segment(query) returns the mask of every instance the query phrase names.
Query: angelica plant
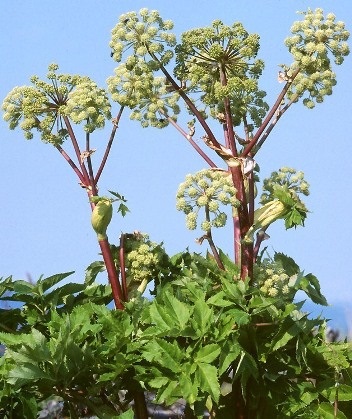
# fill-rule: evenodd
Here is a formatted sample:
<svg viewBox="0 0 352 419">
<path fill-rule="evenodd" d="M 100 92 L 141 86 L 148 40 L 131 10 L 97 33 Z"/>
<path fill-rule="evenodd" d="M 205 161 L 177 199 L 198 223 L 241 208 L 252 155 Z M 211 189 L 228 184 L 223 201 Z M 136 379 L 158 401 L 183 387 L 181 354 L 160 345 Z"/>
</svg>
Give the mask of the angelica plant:
<svg viewBox="0 0 352 419">
<path fill-rule="evenodd" d="M 238 202 L 237 210 L 232 212 L 233 224 L 234 260 L 240 265 L 242 278 L 253 277 L 253 266 L 264 234 L 259 234 L 255 244 L 253 233 L 261 227 L 267 228 L 276 219 L 285 218 L 287 227 L 302 225 L 308 211 L 290 184 L 286 185 L 290 192 L 276 197 L 274 215 L 271 208 L 269 220 L 261 220 L 258 228 L 254 225 L 267 209 L 255 209 L 256 183 L 259 179 L 254 172 L 256 165 L 254 158 L 283 114 L 300 99 L 308 109 L 323 101 L 325 96 L 330 95 L 336 82 L 333 64 L 340 65 L 349 52 L 347 42 L 349 34 L 344 25 L 330 13 L 325 16 L 321 8 L 300 13 L 303 19 L 294 23 L 291 29 L 292 35 L 284 41 L 294 61 L 290 64 L 282 64 L 278 76 L 278 81 L 285 84 L 271 108 L 265 101 L 266 92 L 260 88 L 260 77 L 264 69 L 264 61 L 258 57 L 261 38 L 256 34 L 248 33 L 242 24 L 237 22 L 230 26 L 217 19 L 210 26 L 190 30 L 183 33 L 178 44 L 172 32 L 173 24 L 161 18 L 158 12 L 145 9 L 136 12 L 130 12 L 122 16 L 113 30 L 110 44 L 113 59 L 118 63 L 114 75 L 108 79 L 108 87 L 113 99 L 131 109 L 131 118 L 140 122 L 143 127 L 150 125 L 163 129 L 171 124 L 193 147 L 211 168 L 229 171 Z M 193 117 L 186 130 L 177 122 L 181 107 L 180 101 Z M 189 225 L 196 226 L 196 213 L 189 211 L 187 221 Z M 223 160 L 223 167 L 218 166 L 210 156 L 214 152 Z M 194 137 L 199 130 L 205 146 L 200 148 Z M 209 231 L 209 219 L 202 223 L 204 230 Z M 303 196 L 307 185 L 301 184 Z M 177 195 L 177 206 L 183 205 Z M 290 220 L 286 217 L 294 212 Z"/>
<path fill-rule="evenodd" d="M 228 25 L 217 19 L 208 26 L 187 31 L 177 41 L 172 21 L 163 19 L 157 11 L 145 9 L 122 14 L 112 31 L 109 46 L 116 66 L 103 89 L 87 76 L 59 74 L 57 64 L 50 65 L 46 81 L 34 75 L 29 86 L 15 87 L 3 101 L 4 118 L 11 129 L 20 128 L 28 140 L 38 133 L 42 141 L 54 147 L 72 168 L 89 200 L 92 227 L 97 236 L 103 259 L 92 263 L 87 269 L 84 284 L 68 284 L 51 289 L 69 274 L 40 279 L 36 285 L 7 278 L 0 282 L 0 299 L 24 303 L 20 309 L 1 311 L 0 341 L 9 348 L 0 362 L 0 374 L 4 385 L 0 395 L 0 414 L 18 418 L 29 409 L 33 418 L 38 415 L 37 403 L 58 397 L 66 413 L 77 417 L 81 412 L 144 419 L 149 418 L 144 392 L 155 394 L 155 402 L 169 405 L 183 397 L 186 402 L 185 417 L 203 416 L 206 409 L 212 417 L 311 417 L 337 416 L 340 405 L 336 388 L 345 380 L 342 410 L 350 411 L 352 388 L 350 373 L 351 350 L 347 345 L 331 349 L 324 344 L 325 320 L 309 318 L 301 310 L 303 303 L 294 301 L 297 291 L 304 292 L 314 303 L 327 305 L 315 275 L 304 273 L 292 259 L 280 253 L 271 258 L 260 248 L 270 226 L 283 219 L 286 229 L 303 225 L 309 211 L 302 199 L 309 194 L 309 186 L 302 171 L 284 167 L 274 172 L 259 185 L 259 152 L 278 122 L 288 109 L 300 101 L 309 110 L 332 94 L 337 78 L 334 70 L 349 53 L 347 28 L 332 15 L 317 9 L 301 13 L 301 20 L 294 23 L 285 44 L 292 55 L 292 63 L 279 65 L 277 99 L 270 107 L 260 83 L 265 63 L 260 57 L 260 36 L 249 32 L 238 22 Z M 186 251 L 169 258 L 163 247 L 139 232 L 121 233 L 118 245 L 110 244 L 108 231 L 113 215 L 113 201 L 121 202 L 117 210 L 124 216 L 127 210 L 125 197 L 109 190 L 112 197 L 100 194 L 98 184 L 108 158 L 122 114 L 127 107 L 131 118 L 143 127 L 174 128 L 186 140 L 208 166 L 186 177 L 176 192 L 176 208 L 185 214 L 187 229 L 203 231 L 196 241 L 200 244 L 207 241 L 211 251 L 204 256 Z M 213 231 L 227 225 L 232 218 L 234 256 L 230 258 L 214 243 Z M 96 130 L 104 128 L 110 119 L 113 125 L 102 157 L 94 171 L 92 137 Z M 105 270 L 108 276 L 116 311 L 103 307 L 111 300 L 105 286 L 93 284 L 98 273 Z M 142 295 L 151 282 L 155 283 L 154 300 L 145 299 Z M 113 119 L 111 100 L 120 107 Z M 65 150 L 68 141 L 73 148 L 73 156 Z"/>
<path fill-rule="evenodd" d="M 86 190 L 92 212 L 92 225 L 97 234 L 99 244 L 101 248 L 113 293 L 115 304 L 119 309 L 123 308 L 122 290 L 117 274 L 106 233 L 107 228 L 112 216 L 111 200 L 98 198 L 98 181 L 106 162 L 121 114 L 121 109 L 116 120 L 103 158 L 96 174 L 94 174 L 91 157 L 95 150 L 91 148 L 90 135 L 97 129 L 103 128 L 107 120 L 111 119 L 111 107 L 107 93 L 104 89 L 98 87 L 89 77 L 83 76 L 58 73 L 59 68 L 57 64 L 50 64 L 48 70 L 47 81 L 42 80 L 37 76 L 31 77 L 32 86 L 15 87 L 5 98 L 2 105 L 4 119 L 9 122 L 10 129 L 21 128 L 26 139 L 33 139 L 34 132 L 38 132 L 42 141 L 50 144 L 56 148 L 74 171 L 78 178 L 81 186 Z M 72 126 L 82 124 L 85 135 L 85 142 L 80 145 Z M 71 140 L 76 157 L 70 157 L 63 147 L 66 140 Z"/>
</svg>

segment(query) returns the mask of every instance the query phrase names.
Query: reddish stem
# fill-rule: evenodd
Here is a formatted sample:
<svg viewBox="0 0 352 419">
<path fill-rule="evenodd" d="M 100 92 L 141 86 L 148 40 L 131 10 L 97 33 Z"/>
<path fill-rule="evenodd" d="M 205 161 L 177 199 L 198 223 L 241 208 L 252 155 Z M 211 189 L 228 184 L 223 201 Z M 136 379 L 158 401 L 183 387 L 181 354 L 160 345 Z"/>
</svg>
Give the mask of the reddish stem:
<svg viewBox="0 0 352 419">
<path fill-rule="evenodd" d="M 111 149 L 112 145 L 118 126 L 119 121 L 120 121 L 124 106 L 121 106 L 121 107 L 116 118 L 115 117 L 114 124 L 112 130 L 106 149 L 102 160 L 96 175 L 95 178 L 95 184 L 97 184 L 104 168 L 109 154 Z"/>
<path fill-rule="evenodd" d="M 299 73 L 300 69 L 297 69 L 286 83 L 282 90 L 273 106 L 269 112 L 261 125 L 251 141 L 245 148 L 241 155 L 244 157 L 248 155 L 257 143 L 260 137 L 270 122 L 278 108 L 280 107 L 281 103 L 296 76 Z"/>
<path fill-rule="evenodd" d="M 119 281 L 117 272 L 111 251 L 110 245 L 107 238 L 103 240 L 99 240 L 99 244 L 101 249 L 108 276 L 109 281 L 112 289 L 112 293 L 116 309 L 124 310 L 123 301 L 123 295 L 121 287 Z"/>
<path fill-rule="evenodd" d="M 64 150 L 60 145 L 55 145 L 55 147 L 60 153 L 68 163 L 77 175 L 83 185 L 85 185 L 85 181 L 86 181 L 83 175 L 75 164 L 70 157 Z"/>
<path fill-rule="evenodd" d="M 196 107 L 192 101 L 184 91 L 177 83 L 162 64 L 158 58 L 153 53 L 149 52 L 149 53 L 154 60 L 158 62 L 161 71 L 162 71 L 166 78 L 172 86 L 178 93 L 184 101 L 190 110 L 194 115 L 197 119 L 205 131 L 209 139 L 216 147 L 221 148 L 219 143 L 216 139 L 212 131 L 206 122 L 200 111 Z"/>
<path fill-rule="evenodd" d="M 66 116 L 64 116 L 63 119 L 65 123 L 68 132 L 76 154 L 77 160 L 79 161 L 82 173 L 85 179 L 85 186 L 89 186 L 89 176 L 83 161 L 81 157 L 81 152 L 76 138 L 71 125 L 69 118 Z"/>
<path fill-rule="evenodd" d="M 182 136 L 186 138 L 187 140 L 191 145 L 209 165 L 211 167 L 216 168 L 217 166 L 206 154 L 198 145 L 193 139 L 192 136 L 188 135 L 173 119 L 164 113 L 171 125 L 172 125 L 180 132 Z"/>
<path fill-rule="evenodd" d="M 122 290 L 124 301 L 128 301 L 128 295 L 127 284 L 125 266 L 125 235 L 126 234 L 122 233 L 120 239 L 120 245 L 119 256 L 120 268 L 121 276 Z"/>
</svg>

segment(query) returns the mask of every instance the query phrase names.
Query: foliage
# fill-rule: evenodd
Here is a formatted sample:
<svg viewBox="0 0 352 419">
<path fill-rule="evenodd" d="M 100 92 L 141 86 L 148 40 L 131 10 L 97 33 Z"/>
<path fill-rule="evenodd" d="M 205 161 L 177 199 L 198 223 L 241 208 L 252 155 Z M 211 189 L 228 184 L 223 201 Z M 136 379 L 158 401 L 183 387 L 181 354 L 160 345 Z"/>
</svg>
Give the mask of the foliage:
<svg viewBox="0 0 352 419">
<path fill-rule="evenodd" d="M 186 403 L 185 418 L 203 417 L 205 409 L 216 418 L 346 418 L 352 408 L 352 348 L 350 343 L 326 343 L 326 319 L 310 317 L 299 298 L 303 293 L 316 304 L 327 305 L 316 276 L 303 272 L 292 258 L 277 251 L 272 257 L 259 249 L 270 225 L 280 219 L 284 219 L 286 229 L 303 225 L 309 211 L 301 199 L 309 194 L 309 186 L 301 171 L 284 167 L 263 180 L 261 198 L 256 202 L 259 166 L 254 158 L 283 114 L 300 98 L 308 109 L 331 94 L 337 80 L 331 64 L 340 65 L 349 51 L 347 43 L 349 33 L 333 14 L 324 15 L 321 9 L 309 10 L 291 27 L 292 35 L 284 41 L 293 57 L 293 64 L 283 65 L 277 79 L 285 84 L 271 109 L 264 100 L 266 93 L 258 87 L 265 61 L 257 58 L 261 38 L 256 34 L 249 34 L 239 21 L 229 27 L 217 19 L 208 27 L 186 31 L 177 44 L 172 22 L 161 18 L 158 12 L 145 9 L 121 15 L 112 31 L 111 56 L 118 64 L 103 90 L 87 77 L 59 73 L 57 64 L 49 65 L 48 82 L 32 76 L 31 86 L 15 87 L 3 101 L 4 118 L 12 129 L 19 126 L 29 140 L 37 130 L 43 142 L 52 144 L 75 172 L 87 194 L 92 212 L 91 219 L 103 259 L 92 263 L 87 269 L 83 284 L 63 283 L 71 272 L 40 279 L 34 284 L 10 277 L 0 280 L 0 300 L 7 303 L 0 311 L 0 342 L 7 348 L 0 360 L 0 413 L 3 418 L 23 417 L 35 418 L 51 407 L 73 418 L 88 415 L 144 419 L 148 417 L 145 394 L 152 395 L 156 403 L 168 406 L 182 398 Z M 127 214 L 126 199 L 120 193 L 109 191 L 114 198 L 98 195 L 98 183 L 108 157 L 120 118 L 125 108 L 131 108 L 130 117 L 143 125 L 161 128 L 171 125 L 189 142 L 209 167 L 187 177 L 176 192 L 177 209 L 185 213 L 187 228 L 196 229 L 201 207 L 206 214 L 199 224 L 204 233 L 197 242 L 207 241 L 211 250 L 206 256 L 186 251 L 170 257 L 162 246 L 140 232 L 122 233 L 118 244 L 110 244 L 107 233 L 116 200 L 122 217 Z M 95 173 L 92 162 L 91 134 L 111 117 L 109 94 L 120 106 L 102 159 Z M 228 219 L 225 205 L 230 206 L 233 226 L 234 261 L 213 242 L 212 229 L 225 226 Z M 179 124 L 180 101 L 191 116 L 186 132 Z M 72 127 L 82 122 L 86 144 L 80 145 Z M 110 285 L 98 285 L 97 275 L 106 270 Z M 203 132 L 203 148 L 192 138 L 199 127 Z M 70 141 L 76 156 L 72 158 L 63 148 L 65 141 Z M 154 284 L 151 300 L 142 295 L 148 284 Z M 218 167 L 208 154 L 216 153 L 226 168 Z M 116 311 L 108 307 L 114 301 Z M 216 131 L 219 126 L 224 140 Z"/>
</svg>

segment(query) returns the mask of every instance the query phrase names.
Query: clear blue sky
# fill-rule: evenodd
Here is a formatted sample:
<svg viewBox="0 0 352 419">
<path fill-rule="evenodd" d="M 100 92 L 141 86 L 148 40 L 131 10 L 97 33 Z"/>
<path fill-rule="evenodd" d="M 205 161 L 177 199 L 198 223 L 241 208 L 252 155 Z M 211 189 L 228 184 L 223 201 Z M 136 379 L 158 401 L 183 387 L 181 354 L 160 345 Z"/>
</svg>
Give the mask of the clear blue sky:
<svg viewBox="0 0 352 419">
<path fill-rule="evenodd" d="M 0 24 L 2 35 L 0 39 L 0 95 L 1 101 L 14 86 L 28 84 L 31 74 L 45 76 L 48 63 L 57 62 L 63 72 L 87 74 L 103 88 L 114 67 L 109 48 L 110 32 L 121 13 L 142 8 L 158 9 L 163 17 L 174 20 L 176 34 L 190 28 L 208 25 L 216 17 L 229 24 L 240 20 L 249 32 L 259 33 L 261 37 L 260 57 L 267 63 L 260 87 L 268 92 L 267 101 L 272 104 L 281 87 L 276 78 L 280 63 L 290 64 L 291 59 L 283 44 L 292 22 L 300 18 L 295 11 L 319 7 L 332 12 L 352 30 L 352 3 L 345 1 L 262 0 L 214 1 L 92 1 L 44 1 L 40 0 L 2 2 Z M 343 301 L 347 308 L 352 299 L 351 250 L 351 154 L 352 150 L 350 129 L 352 57 L 347 57 L 345 64 L 336 69 L 338 83 L 332 96 L 311 112 L 298 103 L 286 113 L 257 157 L 263 178 L 282 166 L 291 166 L 304 171 L 311 186 L 311 195 L 306 202 L 311 212 L 304 228 L 285 232 L 282 222 L 270 228 L 269 250 L 281 251 L 293 257 L 306 272 L 313 272 L 320 280 L 324 292 L 331 303 Z M 44 144 L 37 138 L 27 142 L 19 130 L 9 131 L 2 118 L 0 122 L 2 187 L 0 261 L 0 276 L 13 275 L 17 280 L 29 274 L 35 281 L 42 273 L 46 276 L 59 272 L 76 270 L 75 280 L 82 281 L 86 265 L 99 258 L 95 235 L 90 226 L 90 210 L 84 190 L 80 188 L 73 172 L 53 147 Z M 130 122 L 126 114 L 121 122 L 116 143 L 100 184 L 101 193 L 110 188 L 126 196 L 131 212 L 124 220 L 116 214 L 109 230 L 109 239 L 116 243 L 121 231 L 128 232 L 137 229 L 150 234 L 151 239 L 163 242 L 171 255 L 188 247 L 196 251 L 202 250 L 193 242 L 198 233 L 185 230 L 184 215 L 175 211 L 175 191 L 185 175 L 203 168 L 205 164 L 171 126 L 165 130 L 143 129 L 135 122 Z M 101 153 L 111 131 L 109 127 L 92 135 L 93 147 Z M 216 231 L 215 243 L 229 253 L 232 248 L 229 231 Z M 76 134 L 84 138 L 79 127 Z"/>
</svg>

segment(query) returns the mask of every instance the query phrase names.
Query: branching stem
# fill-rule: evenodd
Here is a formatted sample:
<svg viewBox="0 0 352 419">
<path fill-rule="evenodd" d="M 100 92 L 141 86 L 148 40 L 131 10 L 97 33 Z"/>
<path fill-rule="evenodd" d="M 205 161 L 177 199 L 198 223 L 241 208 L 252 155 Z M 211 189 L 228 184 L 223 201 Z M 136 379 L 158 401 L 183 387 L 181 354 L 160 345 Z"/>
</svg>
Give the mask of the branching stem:
<svg viewBox="0 0 352 419">
<path fill-rule="evenodd" d="M 122 105 L 116 117 L 113 121 L 114 124 L 112 130 L 106 149 L 102 160 L 95 177 L 95 184 L 97 184 L 104 168 L 109 154 L 112 146 L 113 141 L 115 137 L 115 136 L 122 113 L 124 109 L 124 105 L 123 107 Z"/>
</svg>

